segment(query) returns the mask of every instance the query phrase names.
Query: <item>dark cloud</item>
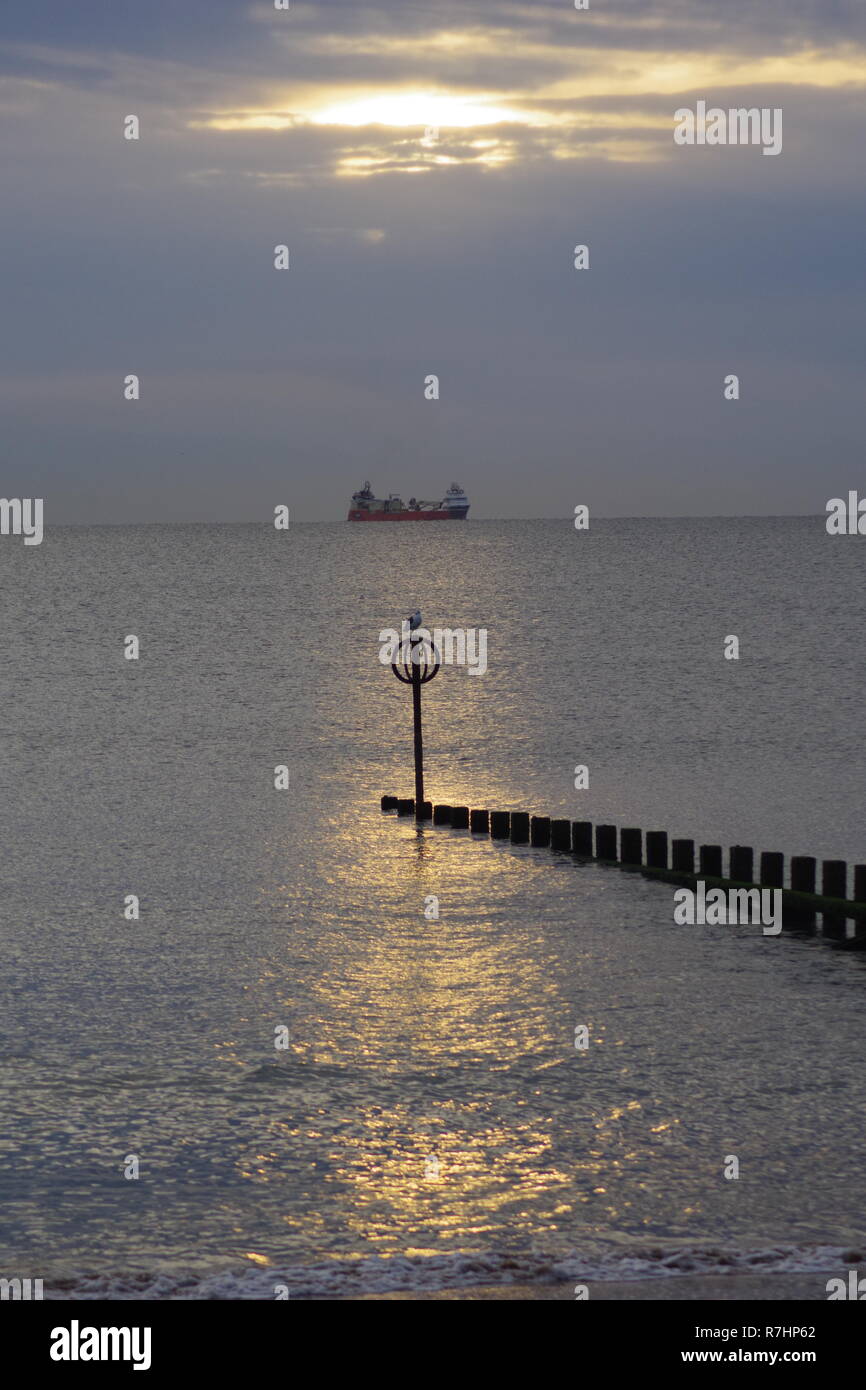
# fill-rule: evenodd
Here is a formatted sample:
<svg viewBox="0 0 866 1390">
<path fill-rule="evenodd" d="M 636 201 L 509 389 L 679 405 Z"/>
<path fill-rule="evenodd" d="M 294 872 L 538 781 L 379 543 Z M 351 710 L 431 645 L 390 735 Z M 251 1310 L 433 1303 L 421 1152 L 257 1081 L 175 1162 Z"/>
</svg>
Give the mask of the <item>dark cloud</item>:
<svg viewBox="0 0 866 1390">
<path fill-rule="evenodd" d="M 79 0 L 73 6 L 66 0 L 5 0 L 3 38 L 8 69 L 38 76 L 46 61 L 32 51 L 36 47 L 89 54 L 97 66 L 65 69 L 65 81 L 85 84 L 103 70 L 96 58 L 135 56 L 272 80 L 294 77 L 374 80 L 392 71 L 394 59 L 371 50 L 381 38 L 412 43 L 395 58 L 407 73 L 439 73 L 456 83 L 488 80 L 492 74 L 503 86 L 519 74 L 524 82 L 550 74 L 560 61 L 591 61 L 592 50 L 682 52 L 712 50 L 719 53 L 765 55 L 811 46 L 820 49 L 842 42 L 866 44 L 866 9 L 861 0 L 680 0 L 621 0 L 614 6 L 598 2 L 589 12 L 577 12 L 562 0 L 551 3 L 503 3 L 499 0 L 441 0 L 434 6 L 395 0 L 391 4 L 359 5 L 350 0 L 292 1 L 291 10 L 277 12 L 267 0 L 246 4 L 228 0 Z M 479 51 L 433 47 L 434 36 L 443 32 L 477 37 Z M 356 40 L 346 51 L 328 51 L 328 41 Z M 485 46 L 496 41 L 496 55 L 485 57 Z M 551 51 L 533 54 L 532 46 Z"/>
</svg>

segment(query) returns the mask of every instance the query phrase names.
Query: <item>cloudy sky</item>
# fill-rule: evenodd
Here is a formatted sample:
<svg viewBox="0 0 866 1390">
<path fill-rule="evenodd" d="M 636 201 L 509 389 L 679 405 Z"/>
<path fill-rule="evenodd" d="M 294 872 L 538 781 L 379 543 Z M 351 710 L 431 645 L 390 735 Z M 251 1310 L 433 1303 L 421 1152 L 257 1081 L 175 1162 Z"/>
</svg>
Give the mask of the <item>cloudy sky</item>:
<svg viewBox="0 0 866 1390">
<path fill-rule="evenodd" d="M 864 484 L 864 230 L 866 226 L 866 4 L 857 0 L 593 0 L 587 13 L 572 2 L 320 0 L 277 11 L 271 0 L 4 0 L 0 49 L 4 282 L 0 369 L 4 496 L 44 496 L 49 521 L 256 520 L 287 501 L 296 520 L 339 520 L 365 477 L 378 491 L 437 498 L 454 478 L 468 490 L 474 517 L 565 516 L 584 501 L 599 515 L 819 513 L 828 497 Z M 772 159 L 755 147 L 675 146 L 674 110 L 697 104 L 783 108 L 783 152 Z M 140 375 L 141 400 L 122 399 L 126 374 Z M 574 271 L 575 244 L 590 246 L 590 270 Z M 274 245 L 290 246 L 290 270 L 274 270 Z M 726 374 L 740 376 L 740 401 L 723 399 Z M 122 138 L 126 115 L 139 116 L 140 140 Z M 424 400 L 427 374 L 440 376 L 440 400 Z"/>
</svg>

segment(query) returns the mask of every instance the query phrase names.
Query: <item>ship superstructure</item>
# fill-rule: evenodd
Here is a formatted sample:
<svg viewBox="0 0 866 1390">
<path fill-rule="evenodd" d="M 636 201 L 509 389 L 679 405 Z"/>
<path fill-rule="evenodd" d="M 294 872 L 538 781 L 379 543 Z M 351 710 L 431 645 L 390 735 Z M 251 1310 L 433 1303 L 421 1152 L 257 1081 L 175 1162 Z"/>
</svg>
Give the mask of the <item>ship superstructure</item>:
<svg viewBox="0 0 866 1390">
<path fill-rule="evenodd" d="M 385 499 L 377 498 L 372 491 L 370 481 L 366 481 L 363 488 L 353 494 L 347 520 L 354 521 L 418 520 L 461 520 L 466 518 L 470 503 L 464 491 L 456 482 L 450 485 L 444 498 L 437 502 L 420 500 L 412 497 L 406 505 L 398 494 L 391 494 Z"/>
</svg>

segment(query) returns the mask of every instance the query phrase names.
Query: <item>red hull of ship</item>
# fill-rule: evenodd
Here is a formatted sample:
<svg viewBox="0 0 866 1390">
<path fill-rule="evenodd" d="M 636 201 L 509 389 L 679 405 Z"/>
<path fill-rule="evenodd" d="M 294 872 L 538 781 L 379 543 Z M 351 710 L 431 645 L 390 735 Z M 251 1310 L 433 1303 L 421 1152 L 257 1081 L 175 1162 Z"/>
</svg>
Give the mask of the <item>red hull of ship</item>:
<svg viewBox="0 0 866 1390">
<path fill-rule="evenodd" d="M 369 511 L 350 509 L 347 519 L 351 521 L 406 521 L 429 520 L 465 520 L 465 513 L 461 514 L 448 510 L 436 510 L 418 511 L 406 510 L 399 512 Z"/>
</svg>

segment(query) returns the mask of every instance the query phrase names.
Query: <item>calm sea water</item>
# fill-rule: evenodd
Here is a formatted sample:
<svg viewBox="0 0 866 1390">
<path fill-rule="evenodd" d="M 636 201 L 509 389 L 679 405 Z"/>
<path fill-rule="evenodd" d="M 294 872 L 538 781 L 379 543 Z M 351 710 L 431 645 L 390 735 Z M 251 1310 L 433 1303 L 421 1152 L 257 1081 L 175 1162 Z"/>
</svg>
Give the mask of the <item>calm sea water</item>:
<svg viewBox="0 0 866 1390">
<path fill-rule="evenodd" d="M 865 861 L 863 723 L 864 541 L 826 536 L 821 519 L 595 522 L 585 535 L 563 522 L 468 523 L 464 526 L 162 526 L 48 530 L 42 547 L 0 544 L 2 634 L 0 1100 L 1 1274 L 45 1278 L 47 1290 L 270 1296 L 279 1281 L 297 1294 L 691 1268 L 832 1267 L 864 1238 L 862 1016 L 866 958 L 816 937 L 673 925 L 672 887 L 595 865 L 380 815 L 381 793 L 412 794 L 410 696 L 377 661 L 378 633 L 419 605 L 430 624 L 488 628 L 488 673 L 446 668 L 424 692 L 429 793 L 433 799 L 607 820 L 713 841 Z M 573 790 L 574 764 L 589 764 L 590 790 Z M 138 634 L 141 660 L 123 660 L 123 637 Z M 726 635 L 740 637 L 740 662 L 723 660 Z M 574 1027 L 589 1025 L 590 1051 L 575 1052 Z M 124 919 L 127 893 L 140 895 L 140 921 Z M 290 767 L 290 790 L 274 790 L 274 766 Z M 740 1157 L 740 1180 L 723 1179 L 726 1154 Z M 424 919 L 426 895 L 439 896 L 440 921 Z M 289 1027 L 289 1050 L 275 1051 L 274 1029 Z M 123 1177 L 129 1154 L 141 1165 L 138 1181 Z"/>
</svg>

